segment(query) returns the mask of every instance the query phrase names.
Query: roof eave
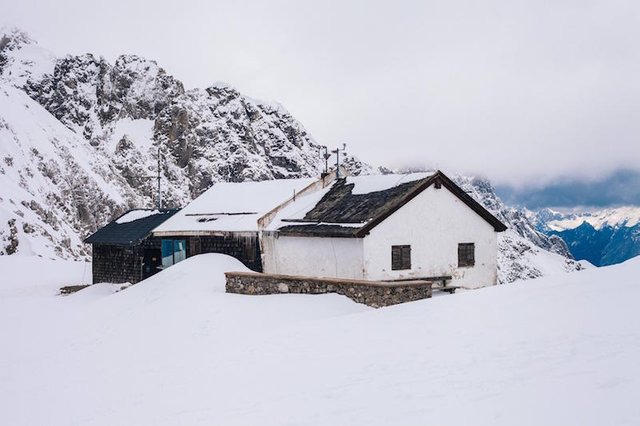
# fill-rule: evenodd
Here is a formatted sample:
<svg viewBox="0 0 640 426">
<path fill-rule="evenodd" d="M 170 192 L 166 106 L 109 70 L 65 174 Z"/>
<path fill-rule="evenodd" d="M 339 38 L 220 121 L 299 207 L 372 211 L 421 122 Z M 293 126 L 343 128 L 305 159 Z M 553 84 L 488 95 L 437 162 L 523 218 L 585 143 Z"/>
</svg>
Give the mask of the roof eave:
<svg viewBox="0 0 640 426">
<path fill-rule="evenodd" d="M 183 236 L 185 237 L 214 236 L 241 235 L 258 234 L 258 229 L 254 230 L 196 230 L 182 231 L 178 230 L 164 231 L 153 231 L 151 235 L 155 237 L 179 237 Z"/>
<path fill-rule="evenodd" d="M 301 232 L 297 231 L 293 232 L 289 231 L 278 231 L 278 235 L 286 237 L 296 237 L 327 238 L 363 238 L 358 236 L 354 233 L 350 234 L 345 234 L 335 233 L 323 231 L 313 231 Z"/>
</svg>

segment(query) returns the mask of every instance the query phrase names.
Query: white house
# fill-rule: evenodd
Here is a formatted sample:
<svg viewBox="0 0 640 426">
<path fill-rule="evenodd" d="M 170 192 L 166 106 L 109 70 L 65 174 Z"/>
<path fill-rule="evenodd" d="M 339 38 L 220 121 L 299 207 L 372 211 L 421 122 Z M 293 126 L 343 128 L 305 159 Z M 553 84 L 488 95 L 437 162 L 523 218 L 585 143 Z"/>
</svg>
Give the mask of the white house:
<svg viewBox="0 0 640 426">
<path fill-rule="evenodd" d="M 497 281 L 497 234 L 507 227 L 441 172 L 432 173 L 349 177 L 337 180 L 327 187 L 306 192 L 260 219 L 260 241 L 262 253 L 262 265 L 264 273 L 366 280 L 399 280 L 451 276 L 451 285 L 472 288 L 495 285 Z"/>
<path fill-rule="evenodd" d="M 334 172 L 319 179 L 296 179 L 238 183 L 218 183 L 153 230 L 153 237 L 161 240 L 163 267 L 167 267 L 179 260 L 201 253 L 216 252 L 234 256 L 254 271 L 275 274 L 380 281 L 387 280 L 430 279 L 450 276 L 452 285 L 473 288 L 496 284 L 497 270 L 497 233 L 507 229 L 504 225 L 441 172 L 415 174 L 347 177 L 337 180 Z"/>
</svg>

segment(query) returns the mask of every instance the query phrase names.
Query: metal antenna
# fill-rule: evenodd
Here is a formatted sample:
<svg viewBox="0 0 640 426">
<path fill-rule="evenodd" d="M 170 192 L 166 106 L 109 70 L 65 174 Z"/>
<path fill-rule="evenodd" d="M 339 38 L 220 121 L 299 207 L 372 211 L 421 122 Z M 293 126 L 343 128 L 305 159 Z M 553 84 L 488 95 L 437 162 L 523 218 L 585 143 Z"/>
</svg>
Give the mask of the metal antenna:
<svg viewBox="0 0 640 426">
<path fill-rule="evenodd" d="M 160 143 L 158 143 L 158 155 L 157 162 L 158 160 L 157 171 L 157 207 L 158 211 L 161 211 L 162 207 L 161 188 L 161 152 Z"/>
<path fill-rule="evenodd" d="M 335 148 L 337 149 L 331 151 L 331 152 L 336 154 L 336 179 L 340 179 L 340 156 L 341 150 L 343 155 L 346 155 L 345 151 L 346 149 L 346 143 L 343 143 L 343 145 L 342 149 L 338 148 Z"/>
<path fill-rule="evenodd" d="M 133 174 L 127 173 L 122 175 L 129 178 L 144 179 L 150 179 L 148 180 L 157 179 L 157 194 L 155 204 L 153 201 L 153 194 L 151 194 L 151 206 L 155 205 L 158 211 L 162 209 L 161 184 L 161 159 L 162 161 L 161 153 L 160 144 L 158 144 L 157 175 L 137 176 Z M 148 205 L 144 206 L 148 208 Z"/>
<path fill-rule="evenodd" d="M 329 154 L 328 149 L 325 145 L 324 147 L 324 152 L 323 156 L 325 161 L 325 166 L 324 173 L 327 174 L 328 174 L 328 160 L 331 156 L 331 154 Z"/>
</svg>

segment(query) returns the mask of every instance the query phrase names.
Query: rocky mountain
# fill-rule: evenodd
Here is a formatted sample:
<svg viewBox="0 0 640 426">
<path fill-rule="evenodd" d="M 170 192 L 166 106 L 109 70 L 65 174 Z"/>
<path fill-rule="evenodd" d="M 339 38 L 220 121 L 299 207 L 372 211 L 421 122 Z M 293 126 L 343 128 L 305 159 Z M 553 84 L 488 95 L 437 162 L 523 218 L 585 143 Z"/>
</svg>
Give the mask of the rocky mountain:
<svg viewBox="0 0 640 426">
<path fill-rule="evenodd" d="M 640 255 L 640 207 L 621 207 L 590 212 L 574 213 L 563 213 L 549 209 L 545 209 L 527 214 L 538 230 L 548 235 L 560 237 L 567 242 L 571 254 L 577 259 L 584 259 L 597 266 L 602 266 L 620 263 L 630 258 Z"/>
<path fill-rule="evenodd" d="M 53 54 L 47 50 L 41 47 L 27 34 L 17 29 L 7 29 L 5 30 L 0 30 L 0 77 L 5 83 L 9 82 L 17 87 L 24 87 L 28 80 L 36 81 L 40 80 L 53 71 L 57 60 Z"/>
<path fill-rule="evenodd" d="M 123 55 L 112 64 L 102 58 L 89 54 L 57 58 L 22 32 L 13 29 L 0 37 L 0 225 L 0 254 L 22 253 L 65 258 L 82 258 L 89 254 L 81 238 L 129 208 L 154 206 L 156 199 L 156 174 L 161 173 L 163 207 L 181 207 L 216 182 L 315 176 L 322 171 L 324 147 L 317 143 L 299 122 L 280 105 L 254 100 L 225 85 L 215 85 L 205 89 L 186 89 L 178 79 L 168 74 L 156 62 L 134 55 Z M 539 232 L 522 211 L 504 206 L 487 180 L 460 177 L 458 182 L 511 228 L 500 237 L 500 281 L 510 282 L 520 278 L 536 277 L 552 271 L 579 269 L 560 238 Z M 354 158 L 347 158 L 344 163 L 353 174 L 381 172 Z"/>
<path fill-rule="evenodd" d="M 226 180 L 240 181 L 317 175 L 321 170 L 323 149 L 282 106 L 253 100 L 226 86 L 215 86 L 205 89 L 185 90 L 181 82 L 168 74 L 153 61 L 130 55 L 119 57 L 113 65 L 90 54 L 57 58 L 19 30 L 11 30 L 0 37 L 0 154 L 2 158 L 0 173 L 3 185 L 1 223 L 8 224 L 0 229 L 0 253 L 29 252 L 68 258 L 88 255 L 81 238 L 129 208 L 154 206 L 156 199 L 156 178 L 160 158 L 163 206 L 171 207 L 184 205 L 215 182 Z M 367 169 L 365 165 L 351 158 L 353 167 Z"/>
<path fill-rule="evenodd" d="M 553 235 L 547 235 L 536 228 L 535 224 L 531 221 L 526 210 L 507 206 L 500 199 L 487 179 L 458 176 L 453 180 L 506 225 L 510 228 L 498 235 L 498 275 L 500 283 L 509 283 L 520 279 L 535 278 L 560 271 L 570 272 L 583 269 L 585 265 L 574 260 L 565 242 L 560 237 Z"/>
<path fill-rule="evenodd" d="M 256 180 L 304 176 L 319 173 L 320 146 L 309 136 L 304 127 L 279 105 L 262 103 L 243 96 L 233 88 L 221 86 L 185 91 L 181 82 L 170 76 L 154 62 L 135 56 L 120 56 L 112 66 L 103 59 L 88 54 L 76 57 L 69 56 L 58 61 L 52 74 L 39 81 L 28 80 L 24 88 L 29 95 L 66 126 L 86 139 L 102 156 L 109 157 L 131 186 L 141 188 L 141 194 L 150 200 L 153 196 L 153 182 L 146 177 L 157 168 L 157 146 L 163 161 L 162 170 L 167 183 L 163 197 L 169 205 L 182 205 L 216 182 L 223 180 Z"/>
</svg>

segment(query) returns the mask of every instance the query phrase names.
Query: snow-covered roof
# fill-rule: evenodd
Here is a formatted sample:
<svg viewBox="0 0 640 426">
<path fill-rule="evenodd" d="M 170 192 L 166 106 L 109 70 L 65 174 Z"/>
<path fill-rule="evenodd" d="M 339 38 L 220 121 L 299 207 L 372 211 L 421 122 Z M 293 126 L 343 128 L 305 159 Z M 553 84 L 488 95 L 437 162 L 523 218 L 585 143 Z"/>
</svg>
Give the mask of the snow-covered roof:
<svg viewBox="0 0 640 426">
<path fill-rule="evenodd" d="M 363 227 L 383 210 L 416 188 L 419 183 L 435 173 L 426 173 L 350 176 L 335 182 L 331 185 L 321 190 L 298 198 L 295 203 L 291 203 L 280 211 L 266 229 L 298 233 L 322 233 L 328 236 L 352 236 L 358 229 Z"/>
<path fill-rule="evenodd" d="M 114 221 L 118 224 L 122 224 L 131 222 L 148 217 L 153 215 L 160 214 L 160 211 L 156 210 L 136 209 L 128 212 L 124 214 Z"/>
<path fill-rule="evenodd" d="M 346 178 L 346 183 L 349 184 L 353 183 L 354 185 L 352 192 L 353 195 L 364 194 L 387 190 L 402 184 L 419 180 L 424 179 L 433 175 L 435 171 L 426 172 L 403 174 L 370 175 L 360 176 L 350 176 Z"/>
<path fill-rule="evenodd" d="M 499 232 L 507 228 L 504 225 L 448 178 L 440 171 L 425 173 L 399 174 L 348 177 L 334 182 L 331 186 L 298 198 L 295 202 L 283 208 L 264 230 L 271 231 L 278 231 L 283 235 L 342 237 L 363 237 L 372 228 L 405 204 L 423 190 L 433 184 L 444 186 L 482 217 L 494 226 L 495 230 Z"/>
<path fill-rule="evenodd" d="M 125 246 L 136 245 L 149 236 L 152 230 L 177 212 L 177 210 L 166 210 L 162 211 L 142 209 L 134 209 L 122 215 L 105 226 L 99 229 L 93 234 L 85 239 L 85 243 Z"/>
<path fill-rule="evenodd" d="M 225 232 L 258 232 L 258 219 L 314 182 L 315 178 L 301 178 L 236 183 L 222 182 L 214 185 L 176 214 L 153 231 L 157 235 L 166 235 L 186 233 Z"/>
</svg>

